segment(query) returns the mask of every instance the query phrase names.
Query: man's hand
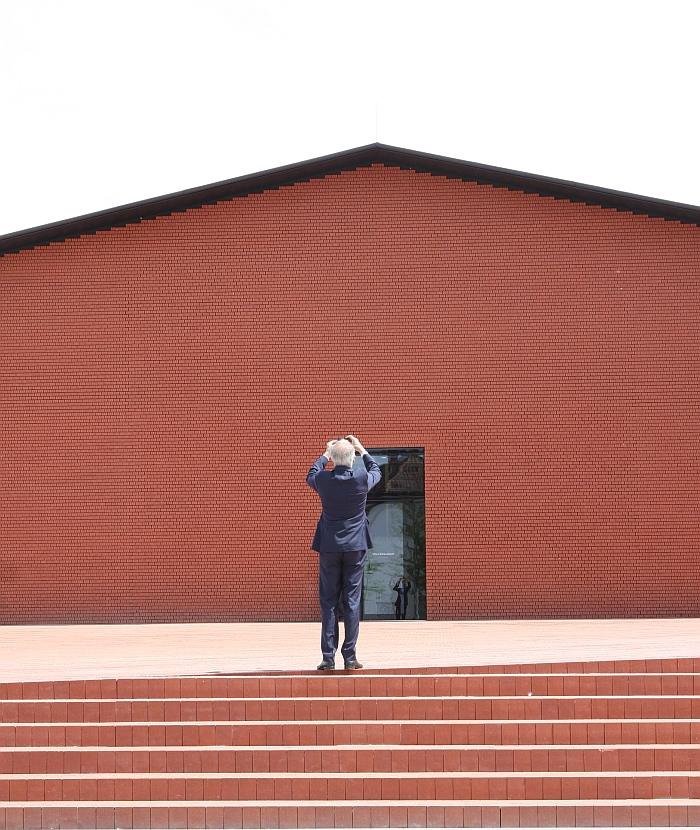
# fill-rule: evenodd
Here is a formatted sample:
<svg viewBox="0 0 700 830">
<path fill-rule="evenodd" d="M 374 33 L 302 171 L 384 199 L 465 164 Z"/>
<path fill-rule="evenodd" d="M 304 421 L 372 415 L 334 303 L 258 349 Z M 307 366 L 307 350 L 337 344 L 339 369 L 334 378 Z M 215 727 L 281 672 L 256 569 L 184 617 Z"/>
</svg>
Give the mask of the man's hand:
<svg viewBox="0 0 700 830">
<path fill-rule="evenodd" d="M 358 439 L 352 435 L 346 436 L 346 440 L 350 442 L 353 446 L 356 452 L 362 455 L 366 452 L 364 448 Z"/>
<path fill-rule="evenodd" d="M 326 443 L 326 449 L 324 453 L 325 456 L 330 459 L 330 451 L 332 447 L 336 442 L 336 440 L 332 440 Z"/>
</svg>

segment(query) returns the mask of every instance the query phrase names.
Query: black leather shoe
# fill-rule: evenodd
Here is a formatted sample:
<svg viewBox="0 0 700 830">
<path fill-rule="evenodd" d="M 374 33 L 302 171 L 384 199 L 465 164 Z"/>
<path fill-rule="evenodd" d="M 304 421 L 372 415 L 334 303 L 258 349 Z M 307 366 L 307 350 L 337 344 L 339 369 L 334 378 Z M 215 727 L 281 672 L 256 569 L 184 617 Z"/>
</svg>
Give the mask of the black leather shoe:
<svg viewBox="0 0 700 830">
<path fill-rule="evenodd" d="M 344 666 L 346 670 L 357 670 L 363 668 L 363 664 L 356 660 L 345 661 Z"/>
<path fill-rule="evenodd" d="M 335 663 L 332 661 L 323 660 L 317 667 L 317 671 L 331 671 L 335 669 Z"/>
</svg>

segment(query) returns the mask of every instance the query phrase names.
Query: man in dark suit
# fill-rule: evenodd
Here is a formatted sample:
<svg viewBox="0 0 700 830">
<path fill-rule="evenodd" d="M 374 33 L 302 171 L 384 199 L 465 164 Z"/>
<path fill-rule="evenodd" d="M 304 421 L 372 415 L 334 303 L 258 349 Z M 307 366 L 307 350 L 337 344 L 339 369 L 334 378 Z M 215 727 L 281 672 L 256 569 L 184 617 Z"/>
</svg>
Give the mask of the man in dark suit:
<svg viewBox="0 0 700 830">
<path fill-rule="evenodd" d="M 335 656 L 339 639 L 337 609 L 341 592 L 343 597 L 345 638 L 341 650 L 344 660 L 345 669 L 362 669 L 356 655 L 356 644 L 359 632 L 360 604 L 364 569 L 367 551 L 372 545 L 365 508 L 368 491 L 380 481 L 381 475 L 379 467 L 355 437 L 351 435 L 346 438 L 328 442 L 324 453 L 312 466 L 307 476 L 307 483 L 320 495 L 322 510 L 311 548 L 319 553 L 319 595 L 322 617 L 321 650 L 323 658 L 318 670 L 331 670 L 335 668 Z M 353 467 L 355 451 L 362 456 L 363 466 Z M 334 464 L 332 472 L 324 469 L 331 458 Z"/>
</svg>

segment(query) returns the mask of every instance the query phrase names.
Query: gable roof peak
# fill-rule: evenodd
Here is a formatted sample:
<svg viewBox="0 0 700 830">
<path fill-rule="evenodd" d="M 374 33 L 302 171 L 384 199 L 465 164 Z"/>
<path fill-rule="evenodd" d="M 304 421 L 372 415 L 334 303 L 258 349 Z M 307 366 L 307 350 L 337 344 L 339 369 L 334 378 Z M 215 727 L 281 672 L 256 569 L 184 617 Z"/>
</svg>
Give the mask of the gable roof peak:
<svg viewBox="0 0 700 830">
<path fill-rule="evenodd" d="M 700 207 L 632 194 L 584 184 L 416 151 L 375 142 L 370 144 L 324 156 L 112 208 L 0 236 L 0 255 L 140 221 L 236 198 L 346 171 L 378 164 L 546 196 L 693 224 L 700 226 Z"/>
</svg>

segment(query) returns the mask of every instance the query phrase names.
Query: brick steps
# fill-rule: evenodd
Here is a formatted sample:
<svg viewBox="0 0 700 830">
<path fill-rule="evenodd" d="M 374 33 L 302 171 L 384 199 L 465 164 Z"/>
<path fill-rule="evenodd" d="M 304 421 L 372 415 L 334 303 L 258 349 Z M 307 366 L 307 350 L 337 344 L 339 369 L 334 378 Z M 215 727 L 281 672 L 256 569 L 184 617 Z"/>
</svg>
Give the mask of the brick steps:
<svg viewBox="0 0 700 830">
<path fill-rule="evenodd" d="M 351 805 L 341 801 L 320 800 L 301 802 L 256 801 L 206 802 L 137 801 L 126 804 L 117 801 L 88 805 L 78 802 L 44 802 L 41 806 L 29 801 L 0 806 L 0 828 L 300 828 L 471 827 L 507 827 L 700 826 L 700 803 L 691 799 L 582 800 L 514 800 L 506 804 L 480 800 L 411 801 L 373 800 Z"/>
<path fill-rule="evenodd" d="M 0 752 L 3 747 L 102 747 L 257 746 L 333 746 L 350 744 L 451 745 L 502 745 L 525 746 L 531 745 L 700 744 L 700 720 L 590 720 L 549 721 L 466 721 L 460 720 L 366 721 L 228 721 L 194 722 L 188 721 L 161 723 L 146 722 L 82 723 L 34 723 L 0 726 Z"/>
<path fill-rule="evenodd" d="M 0 684 L 0 702 L 25 700 L 88 700 L 102 701 L 168 699 L 187 701 L 209 699 L 255 698 L 374 697 L 439 697 L 454 696 L 483 697 L 558 696 L 562 697 L 601 696 L 654 697 L 673 696 L 691 696 L 700 694 L 700 671 L 693 673 L 619 674 L 615 673 L 557 674 L 370 674 L 363 671 L 304 674 L 146 680 L 95 681 L 12 684 Z"/>
<path fill-rule="evenodd" d="M 700 771 L 616 771 L 602 777 L 597 772 L 521 772 L 379 773 L 250 773 L 246 774 L 208 773 L 98 773 L 63 776 L 53 774 L 0 776 L 0 801 L 133 801 L 168 800 L 172 801 L 305 800 L 470 800 L 615 799 L 685 798 L 700 799 Z"/>
<path fill-rule="evenodd" d="M 462 696 L 422 697 L 330 697 L 189 699 L 180 701 L 168 699 L 129 699 L 88 702 L 84 701 L 16 700 L 0 701 L 0 724 L 35 723 L 73 723 L 237 721 L 442 720 L 531 720 L 700 719 L 700 693 L 696 695 L 657 696 L 571 696 L 470 697 Z"/>
<path fill-rule="evenodd" d="M 136 748 L 92 747 L 28 747 L 0 749 L 0 775 L 101 772 L 257 772 L 261 773 L 290 772 L 341 772 L 564 771 L 700 770 L 700 745 L 670 745 L 506 746 L 471 746 L 439 745 L 421 746 L 399 745 L 338 746 L 216 747 L 176 747 L 146 746 Z"/>
<path fill-rule="evenodd" d="M 657 662 L 643 670 L 637 665 L 556 666 L 546 675 L 539 666 L 495 672 L 470 669 L 412 672 L 305 673 L 42 684 L 0 684 L 0 827 L 183 827 L 483 826 L 700 824 L 700 660 Z"/>
</svg>

